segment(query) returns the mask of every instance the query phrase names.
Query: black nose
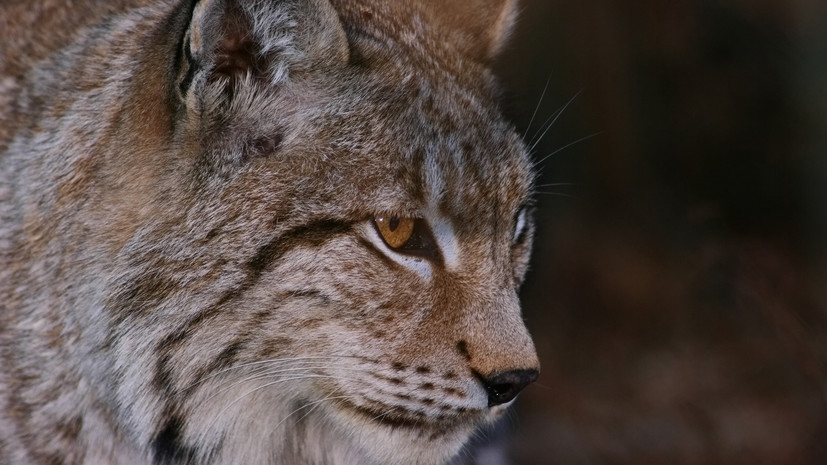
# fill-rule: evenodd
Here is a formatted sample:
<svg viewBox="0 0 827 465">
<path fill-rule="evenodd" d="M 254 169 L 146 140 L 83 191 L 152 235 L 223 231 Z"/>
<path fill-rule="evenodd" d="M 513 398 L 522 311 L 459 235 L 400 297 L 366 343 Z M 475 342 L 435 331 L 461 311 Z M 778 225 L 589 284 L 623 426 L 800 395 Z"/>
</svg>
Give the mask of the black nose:
<svg viewBox="0 0 827 465">
<path fill-rule="evenodd" d="M 529 384 L 535 381 L 539 375 L 538 371 L 533 369 L 525 369 L 496 373 L 486 377 L 479 374 L 479 378 L 486 390 L 488 395 L 488 406 L 491 407 L 507 403 L 514 399 L 521 390 Z"/>
</svg>

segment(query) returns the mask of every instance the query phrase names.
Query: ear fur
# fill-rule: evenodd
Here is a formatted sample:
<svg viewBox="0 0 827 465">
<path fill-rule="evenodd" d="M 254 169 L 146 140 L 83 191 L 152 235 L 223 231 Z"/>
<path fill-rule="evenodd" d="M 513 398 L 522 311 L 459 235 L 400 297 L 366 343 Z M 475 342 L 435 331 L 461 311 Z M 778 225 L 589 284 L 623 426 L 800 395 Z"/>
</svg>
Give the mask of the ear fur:
<svg viewBox="0 0 827 465">
<path fill-rule="evenodd" d="M 338 15 L 327 0 L 191 0 L 191 12 L 182 29 L 178 29 L 180 57 L 176 69 L 174 86 L 178 100 L 176 107 L 182 117 L 177 127 L 197 156 L 195 167 L 202 179 L 231 175 L 241 165 L 254 157 L 275 155 L 289 137 L 298 119 L 296 97 L 302 95 L 302 87 L 315 79 L 327 80 L 328 70 L 346 66 L 350 58 L 347 38 Z"/>
<path fill-rule="evenodd" d="M 454 46 L 466 54 L 480 61 L 485 62 L 492 60 L 502 49 L 510 34 L 517 15 L 517 0 L 413 0 L 428 17 L 440 28 L 442 33 L 452 41 Z"/>
<path fill-rule="evenodd" d="M 221 87 L 226 97 L 232 98 L 236 86 L 258 83 L 268 86 L 279 86 L 289 83 L 291 75 L 346 63 L 349 55 L 346 36 L 336 13 L 326 0 L 245 1 L 241 0 L 197 0 L 192 11 L 192 15 L 181 45 L 183 58 L 178 76 L 178 88 L 182 99 L 190 104 L 193 93 L 204 92 L 206 87 Z"/>
</svg>

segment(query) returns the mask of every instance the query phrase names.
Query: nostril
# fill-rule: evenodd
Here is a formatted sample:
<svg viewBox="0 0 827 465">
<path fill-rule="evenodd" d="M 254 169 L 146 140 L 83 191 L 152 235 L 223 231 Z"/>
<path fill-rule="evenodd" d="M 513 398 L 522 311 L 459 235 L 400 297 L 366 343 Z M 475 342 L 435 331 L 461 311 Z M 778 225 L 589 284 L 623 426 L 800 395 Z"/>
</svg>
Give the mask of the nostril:
<svg viewBox="0 0 827 465">
<path fill-rule="evenodd" d="M 537 370 L 531 369 L 524 369 L 497 373 L 487 377 L 478 374 L 478 377 L 486 390 L 488 397 L 488 406 L 491 407 L 507 403 L 514 399 L 521 390 L 538 378 L 539 374 Z"/>
</svg>

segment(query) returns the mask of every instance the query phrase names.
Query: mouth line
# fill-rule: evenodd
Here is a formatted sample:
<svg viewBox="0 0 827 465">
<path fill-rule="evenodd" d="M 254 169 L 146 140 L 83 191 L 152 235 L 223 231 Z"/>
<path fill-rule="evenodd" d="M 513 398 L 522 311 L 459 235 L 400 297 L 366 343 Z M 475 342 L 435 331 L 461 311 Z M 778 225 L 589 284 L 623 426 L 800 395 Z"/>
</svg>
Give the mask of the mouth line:
<svg viewBox="0 0 827 465">
<path fill-rule="evenodd" d="M 434 418 L 429 416 L 423 412 L 411 411 L 398 406 L 377 406 L 377 407 L 358 405 L 349 400 L 342 400 L 341 405 L 349 410 L 370 421 L 387 427 L 414 430 L 436 430 L 446 433 L 465 424 L 477 423 L 473 420 L 476 416 L 471 412 L 456 415 L 440 415 Z"/>
</svg>

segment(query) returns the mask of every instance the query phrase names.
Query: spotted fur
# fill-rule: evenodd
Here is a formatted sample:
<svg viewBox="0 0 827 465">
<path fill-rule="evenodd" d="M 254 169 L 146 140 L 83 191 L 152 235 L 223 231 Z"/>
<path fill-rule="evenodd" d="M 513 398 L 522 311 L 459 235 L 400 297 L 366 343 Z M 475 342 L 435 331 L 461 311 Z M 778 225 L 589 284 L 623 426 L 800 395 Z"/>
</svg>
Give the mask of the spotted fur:
<svg viewBox="0 0 827 465">
<path fill-rule="evenodd" d="M 438 1 L 350 0 L 33 0 L 0 2 L 0 298 L 0 465 L 156 464 L 441 464 L 453 457 L 476 428 L 497 418 L 509 403 L 492 402 L 491 378 L 502 373 L 535 373 L 539 363 L 520 314 L 516 291 L 526 270 L 533 229 L 529 213 L 532 176 L 524 145 L 495 107 L 496 82 L 486 67 L 509 31 L 515 5 L 509 0 Z M 404 254 L 387 246 L 371 220 L 382 213 L 421 218 L 432 236 L 437 252 L 431 257 Z"/>
</svg>

